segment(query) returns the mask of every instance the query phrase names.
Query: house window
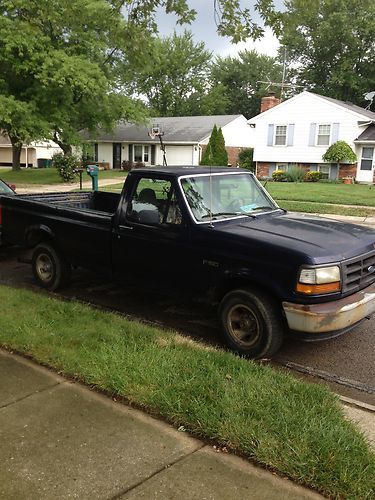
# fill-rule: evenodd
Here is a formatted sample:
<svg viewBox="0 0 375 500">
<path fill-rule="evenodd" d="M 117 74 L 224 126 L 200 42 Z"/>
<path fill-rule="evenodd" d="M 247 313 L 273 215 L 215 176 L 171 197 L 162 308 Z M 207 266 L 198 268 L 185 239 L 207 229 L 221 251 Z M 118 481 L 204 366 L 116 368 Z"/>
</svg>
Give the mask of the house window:
<svg viewBox="0 0 375 500">
<path fill-rule="evenodd" d="M 287 125 L 276 125 L 275 128 L 274 145 L 282 146 L 286 146 L 287 142 Z"/>
<path fill-rule="evenodd" d="M 134 145 L 133 152 L 133 160 L 134 162 L 149 163 L 149 146 L 147 145 Z"/>
<path fill-rule="evenodd" d="M 321 164 L 319 165 L 318 166 L 318 170 L 321 174 L 321 178 L 324 179 L 329 179 L 330 177 L 330 172 L 331 166 L 326 164 Z"/>
<path fill-rule="evenodd" d="M 374 155 L 374 148 L 368 147 L 363 147 L 362 150 L 361 166 L 360 167 L 361 170 L 371 170 L 372 168 L 373 161 Z"/>
<path fill-rule="evenodd" d="M 328 146 L 330 143 L 331 125 L 329 124 L 319 124 L 318 127 L 317 132 L 316 145 L 321 146 Z"/>
<path fill-rule="evenodd" d="M 276 170 L 282 171 L 286 172 L 288 169 L 288 164 L 276 164 Z"/>
</svg>

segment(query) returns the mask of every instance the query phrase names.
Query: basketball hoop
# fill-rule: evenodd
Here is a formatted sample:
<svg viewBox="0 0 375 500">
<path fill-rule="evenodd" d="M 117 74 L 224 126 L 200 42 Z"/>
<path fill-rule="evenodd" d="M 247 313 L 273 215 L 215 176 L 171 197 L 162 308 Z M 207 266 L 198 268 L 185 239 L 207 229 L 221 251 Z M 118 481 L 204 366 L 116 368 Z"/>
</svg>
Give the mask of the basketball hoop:
<svg viewBox="0 0 375 500">
<path fill-rule="evenodd" d="M 148 135 L 153 141 L 155 139 L 156 135 L 151 131 L 150 132 L 149 130 Z"/>
</svg>

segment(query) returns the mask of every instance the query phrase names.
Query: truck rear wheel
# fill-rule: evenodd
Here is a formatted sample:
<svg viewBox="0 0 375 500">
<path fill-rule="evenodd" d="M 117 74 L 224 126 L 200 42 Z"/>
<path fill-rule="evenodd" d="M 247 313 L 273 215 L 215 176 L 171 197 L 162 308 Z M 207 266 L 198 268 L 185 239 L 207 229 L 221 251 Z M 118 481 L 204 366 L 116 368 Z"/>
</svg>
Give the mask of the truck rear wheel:
<svg viewBox="0 0 375 500">
<path fill-rule="evenodd" d="M 282 345 L 284 333 L 284 326 L 280 311 L 275 301 L 265 293 L 249 288 L 245 288 L 232 291 L 225 295 L 219 307 L 219 314 L 222 326 L 222 330 L 226 343 L 231 349 L 239 354 L 254 358 L 269 357 L 276 353 Z"/>
<path fill-rule="evenodd" d="M 32 257 L 32 268 L 35 279 L 40 286 L 49 290 L 53 291 L 66 285 L 70 277 L 71 267 L 59 253 L 59 252 L 50 245 L 45 243 L 41 243 L 35 248 Z"/>
</svg>

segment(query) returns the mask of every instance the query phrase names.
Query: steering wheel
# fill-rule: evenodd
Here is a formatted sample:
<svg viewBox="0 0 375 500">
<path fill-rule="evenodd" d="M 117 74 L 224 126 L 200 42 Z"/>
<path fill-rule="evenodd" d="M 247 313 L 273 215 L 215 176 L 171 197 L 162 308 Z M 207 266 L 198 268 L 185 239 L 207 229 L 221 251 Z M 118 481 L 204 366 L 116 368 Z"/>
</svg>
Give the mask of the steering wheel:
<svg viewBox="0 0 375 500">
<path fill-rule="evenodd" d="M 230 212 L 236 212 L 241 211 L 241 207 L 245 205 L 246 205 L 246 203 L 244 199 L 240 198 L 236 199 L 234 199 L 227 205 L 226 209 Z"/>
</svg>

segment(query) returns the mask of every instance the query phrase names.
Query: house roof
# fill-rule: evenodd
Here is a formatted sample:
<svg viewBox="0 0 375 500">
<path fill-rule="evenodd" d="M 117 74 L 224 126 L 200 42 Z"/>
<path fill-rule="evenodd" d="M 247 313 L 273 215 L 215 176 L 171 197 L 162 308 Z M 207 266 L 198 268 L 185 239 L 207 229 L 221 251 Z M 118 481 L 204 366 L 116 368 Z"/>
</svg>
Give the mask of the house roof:
<svg viewBox="0 0 375 500">
<path fill-rule="evenodd" d="M 306 95 L 314 96 L 314 97 L 322 99 L 347 110 L 353 112 L 362 116 L 367 121 L 371 120 L 375 120 L 375 112 L 366 109 L 349 102 L 346 102 L 332 98 L 306 91 L 304 91 L 295 96 L 271 108 L 266 111 L 255 116 L 248 120 L 248 123 L 251 123 L 264 116 L 267 114 L 271 113 L 276 109 L 282 106 L 287 106 L 289 102 L 299 99 Z"/>
<path fill-rule="evenodd" d="M 369 126 L 359 135 L 359 137 L 354 141 L 358 142 L 367 141 L 375 142 L 375 125 L 373 124 Z"/>
<path fill-rule="evenodd" d="M 333 103 L 342 107 L 348 110 L 355 112 L 364 116 L 372 120 L 375 120 L 375 112 L 366 109 L 356 105 L 348 101 L 342 101 L 332 98 L 315 94 L 313 94 L 323 99 Z"/>
<path fill-rule="evenodd" d="M 158 125 L 164 133 L 163 140 L 167 143 L 173 142 L 178 143 L 197 143 L 210 136 L 214 125 L 218 127 L 223 127 L 243 115 L 216 115 L 212 116 L 165 117 L 151 118 L 146 126 L 135 125 L 127 122 L 120 122 L 112 133 L 100 131 L 94 136 L 90 135 L 86 132 L 83 133 L 84 138 L 99 141 L 122 142 L 149 142 L 150 138 L 147 133 L 152 127 Z"/>
</svg>

